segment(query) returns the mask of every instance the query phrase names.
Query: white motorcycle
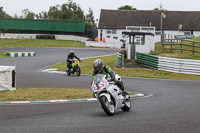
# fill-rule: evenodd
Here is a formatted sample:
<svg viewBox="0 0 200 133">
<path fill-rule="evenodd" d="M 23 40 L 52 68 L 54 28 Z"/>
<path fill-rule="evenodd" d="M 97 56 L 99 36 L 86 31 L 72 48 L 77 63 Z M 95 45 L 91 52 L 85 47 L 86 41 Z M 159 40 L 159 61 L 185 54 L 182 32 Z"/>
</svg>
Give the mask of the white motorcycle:
<svg viewBox="0 0 200 133">
<path fill-rule="evenodd" d="M 124 96 L 123 97 L 122 92 L 120 88 L 113 82 L 108 82 L 107 78 L 106 80 L 106 75 L 100 74 L 96 74 L 95 77 L 94 81 L 93 81 L 91 89 L 94 95 L 98 100 L 100 102 L 103 109 L 107 115 L 112 116 L 114 115 L 116 109 L 120 109 L 120 108 L 124 111 L 129 111 L 131 108 L 131 101 L 129 96 L 128 95 Z M 121 78 L 119 75 L 115 75 L 116 80 L 121 80 Z"/>
</svg>

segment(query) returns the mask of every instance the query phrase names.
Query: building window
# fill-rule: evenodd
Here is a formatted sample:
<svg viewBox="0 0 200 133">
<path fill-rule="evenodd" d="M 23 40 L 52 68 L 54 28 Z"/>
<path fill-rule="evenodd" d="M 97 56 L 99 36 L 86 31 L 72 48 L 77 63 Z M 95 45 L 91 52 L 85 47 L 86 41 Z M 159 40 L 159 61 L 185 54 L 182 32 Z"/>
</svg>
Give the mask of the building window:
<svg viewBox="0 0 200 133">
<path fill-rule="evenodd" d="M 111 34 L 113 32 L 110 30 L 106 30 L 106 34 Z"/>
<path fill-rule="evenodd" d="M 144 45 L 145 43 L 145 36 L 141 36 L 137 35 L 138 36 L 135 36 L 134 40 L 134 44 L 137 45 Z"/>
<path fill-rule="evenodd" d="M 116 34 L 116 29 L 108 29 L 107 31 L 106 29 L 106 34 Z"/>
<path fill-rule="evenodd" d="M 161 35 L 161 31 L 157 31 L 156 30 L 155 35 Z"/>
<path fill-rule="evenodd" d="M 116 29 L 113 29 L 112 32 L 112 34 L 116 34 Z"/>
<path fill-rule="evenodd" d="M 191 32 L 189 31 L 184 31 L 184 35 L 191 35 Z"/>
</svg>

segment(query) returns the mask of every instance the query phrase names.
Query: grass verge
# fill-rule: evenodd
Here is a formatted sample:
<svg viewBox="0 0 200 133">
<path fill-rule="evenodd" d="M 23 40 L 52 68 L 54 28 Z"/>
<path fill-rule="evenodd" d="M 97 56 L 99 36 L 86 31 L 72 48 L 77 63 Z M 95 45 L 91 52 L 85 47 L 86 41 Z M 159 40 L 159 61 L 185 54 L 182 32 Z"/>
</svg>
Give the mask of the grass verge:
<svg viewBox="0 0 200 133">
<path fill-rule="evenodd" d="M 33 47 L 72 47 L 77 48 L 75 47 L 84 48 L 85 46 L 86 45 L 82 42 L 77 41 L 63 40 L 56 40 L 40 39 L 0 39 L 0 48 L 16 48 Z M 0 52 L 0 57 L 8 57 L 10 56 L 7 56 L 7 52 Z"/>
<path fill-rule="evenodd" d="M 121 76 L 132 77 L 136 77 L 151 78 L 168 79 L 186 80 L 200 80 L 200 76 L 195 75 L 191 75 L 181 74 L 169 72 L 160 71 L 146 68 L 118 68 L 116 67 L 117 59 L 117 55 L 112 55 L 114 56 L 109 56 L 96 58 L 86 59 L 82 60 L 82 61 L 80 64 L 82 74 L 87 74 L 91 75 L 93 71 L 93 67 L 92 65 L 94 61 L 94 60 L 98 59 L 102 59 L 102 60 L 104 63 L 104 65 L 107 65 L 111 67 L 115 72 Z M 57 64 L 50 67 L 48 68 L 58 68 L 58 71 L 62 71 L 65 72 L 66 70 L 66 63 L 62 62 L 64 63 Z"/>
<path fill-rule="evenodd" d="M 85 44 L 82 42 L 77 41 L 63 40 L 56 40 L 40 39 L 0 39 L 0 48 L 16 48 L 33 47 L 81 47 L 79 48 L 85 47 Z"/>
<path fill-rule="evenodd" d="M 162 49 L 162 45 L 161 43 L 157 43 L 155 46 L 155 51 L 152 51 L 150 54 L 159 56 L 170 57 L 174 58 L 187 59 L 200 60 L 200 53 L 197 53 L 197 52 L 193 54 L 191 51 L 187 51 L 183 50 L 181 54 L 181 50 L 164 50 Z M 190 46 L 184 46 L 181 48 L 191 50 L 194 49 Z M 189 41 L 185 40 L 184 42 L 183 40 L 183 44 L 188 44 L 193 45 L 193 43 Z M 197 38 L 190 39 L 196 41 L 200 41 L 200 37 L 195 37 Z M 176 45 L 171 48 L 175 48 L 180 49 L 181 47 L 180 45 Z M 196 47 L 195 48 L 194 50 L 199 51 L 200 51 L 200 48 Z M 200 46 L 200 42 L 194 44 L 197 46 Z M 165 46 L 165 48 L 170 48 L 170 45 L 166 45 L 168 46 Z"/>
<path fill-rule="evenodd" d="M 7 52 L 0 52 L 0 57 L 4 58 L 5 57 L 9 57 L 7 54 Z"/>
<path fill-rule="evenodd" d="M 80 89 L 62 88 L 18 88 L 14 91 L 6 91 L 0 92 L 0 101 L 30 101 L 45 100 L 49 100 L 66 99 L 72 99 L 91 98 L 93 97 L 92 93 L 90 89 Z M 132 95 L 136 93 L 130 93 Z"/>
<path fill-rule="evenodd" d="M 63 99 L 82 98 L 87 98 L 92 97 L 92 91 L 91 93 L 90 89 L 74 89 L 56 88 L 18 88 L 14 91 L 6 91 L 0 92 L 0 101 L 23 101 L 27 100 L 29 101 L 42 100 L 46 100 Z"/>
</svg>

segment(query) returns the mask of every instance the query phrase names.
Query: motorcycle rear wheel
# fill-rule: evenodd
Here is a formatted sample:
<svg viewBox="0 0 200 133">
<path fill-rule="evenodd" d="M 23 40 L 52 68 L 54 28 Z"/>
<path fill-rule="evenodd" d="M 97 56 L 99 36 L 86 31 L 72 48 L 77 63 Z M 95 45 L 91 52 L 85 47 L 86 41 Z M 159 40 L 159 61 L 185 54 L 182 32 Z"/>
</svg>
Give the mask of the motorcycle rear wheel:
<svg viewBox="0 0 200 133">
<path fill-rule="evenodd" d="M 68 70 L 70 69 L 66 70 L 67 75 L 70 76 L 71 74 L 70 70 Z"/>
<path fill-rule="evenodd" d="M 115 111 L 114 104 L 112 103 L 114 103 L 112 99 L 111 98 L 111 102 L 109 104 L 107 97 L 105 96 L 101 96 L 99 99 L 99 100 L 104 111 L 107 115 L 112 116 L 114 115 Z"/>
</svg>

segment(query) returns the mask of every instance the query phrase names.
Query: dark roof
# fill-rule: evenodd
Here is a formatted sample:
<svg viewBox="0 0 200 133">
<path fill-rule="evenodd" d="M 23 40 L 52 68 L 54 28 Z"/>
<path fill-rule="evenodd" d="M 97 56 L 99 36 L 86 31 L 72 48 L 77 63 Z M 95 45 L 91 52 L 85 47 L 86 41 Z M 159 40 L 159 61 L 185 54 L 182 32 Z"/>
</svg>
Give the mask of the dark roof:
<svg viewBox="0 0 200 133">
<path fill-rule="evenodd" d="M 153 36 L 154 34 L 153 33 L 145 32 L 122 32 L 122 34 L 129 35 L 134 35 L 132 36 L 137 35 L 149 35 Z"/>
<path fill-rule="evenodd" d="M 161 21 L 161 11 L 149 10 L 108 10 L 102 9 L 101 11 L 99 24 L 99 28 L 102 29 L 125 29 L 127 25 L 128 26 L 150 26 L 150 24 L 158 30 L 160 29 Z M 182 26 L 182 30 L 193 30 L 200 31 L 200 11 L 162 11 L 166 16 L 167 17 L 163 19 L 163 29 L 166 30 L 178 30 L 178 25 L 181 24 Z"/>
</svg>

